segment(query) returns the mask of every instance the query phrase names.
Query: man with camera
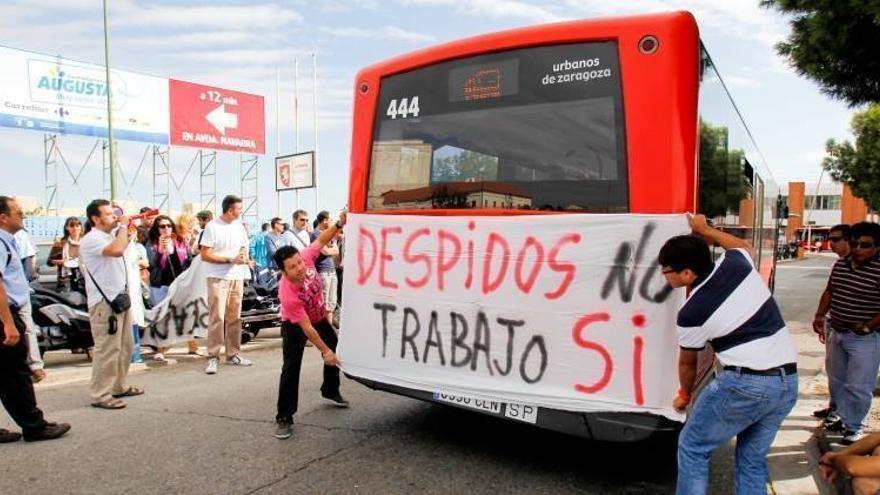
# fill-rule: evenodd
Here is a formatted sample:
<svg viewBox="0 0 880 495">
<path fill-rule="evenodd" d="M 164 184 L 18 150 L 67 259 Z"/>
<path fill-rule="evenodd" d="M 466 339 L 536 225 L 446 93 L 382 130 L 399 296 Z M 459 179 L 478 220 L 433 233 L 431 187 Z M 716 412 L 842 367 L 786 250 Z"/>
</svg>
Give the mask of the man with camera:
<svg viewBox="0 0 880 495">
<path fill-rule="evenodd" d="M 128 293 L 126 263 L 123 256 L 129 242 L 129 217 L 124 215 L 117 217 L 109 201 L 98 198 L 89 204 L 86 211 L 88 219 L 94 227 L 84 236 L 80 246 L 80 259 L 86 270 L 86 289 L 90 318 L 91 331 L 94 341 L 92 378 L 91 383 L 92 406 L 104 409 L 120 409 L 125 407 L 125 402 L 119 399 L 144 394 L 143 389 L 126 384 L 133 346 L 131 303 Z"/>
<path fill-rule="evenodd" d="M 0 196 L 0 347 L 0 400 L 11 418 L 21 427 L 23 434 L 0 428 L 0 443 L 16 442 L 23 437 L 27 441 L 48 440 L 60 437 L 70 429 L 70 424 L 47 422 L 37 405 L 30 370 L 27 363 L 29 345 L 26 332 L 34 327 L 30 310 L 30 292 L 19 250 L 14 234 L 23 228 L 23 214 L 15 199 L 7 196 Z"/>
</svg>

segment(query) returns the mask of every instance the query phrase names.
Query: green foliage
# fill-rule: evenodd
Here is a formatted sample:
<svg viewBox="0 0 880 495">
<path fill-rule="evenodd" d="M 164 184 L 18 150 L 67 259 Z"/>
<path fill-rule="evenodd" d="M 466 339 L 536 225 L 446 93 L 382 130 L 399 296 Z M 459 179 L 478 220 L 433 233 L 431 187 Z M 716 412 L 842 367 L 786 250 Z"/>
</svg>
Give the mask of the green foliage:
<svg viewBox="0 0 880 495">
<path fill-rule="evenodd" d="M 454 194 L 450 193 L 446 185 L 443 184 L 436 187 L 432 196 L 432 205 L 434 208 L 453 209 L 467 208 L 467 194 Z"/>
<path fill-rule="evenodd" d="M 816 81 L 824 93 L 847 102 L 852 106 L 880 102 L 880 24 L 880 0 L 761 0 L 761 6 L 774 9 L 793 17 L 791 24 L 792 31 L 788 38 L 777 45 L 778 52 L 790 61 L 799 73 Z"/>
<path fill-rule="evenodd" d="M 828 156 L 823 161 L 822 166 L 836 181 L 846 183 L 850 185 L 854 194 L 864 200 L 872 210 L 880 210 L 880 104 L 873 104 L 864 111 L 855 114 L 852 120 L 852 132 L 855 137 L 855 146 L 848 141 L 839 143 L 830 138 L 826 143 L 826 149 Z"/>
<path fill-rule="evenodd" d="M 729 211 L 738 211 L 740 201 L 746 197 L 746 184 L 744 180 L 742 163 L 744 154 L 742 150 L 728 148 L 728 129 L 722 126 L 717 127 L 701 120 L 700 127 L 700 145 L 699 162 L 700 184 L 700 212 L 711 218 L 725 215 Z"/>
<path fill-rule="evenodd" d="M 496 180 L 498 160 L 496 157 L 491 156 L 467 150 L 461 150 L 460 152 L 441 158 L 435 158 L 432 176 L 433 182 L 447 182 L 464 181 L 468 179 L 487 180 Z"/>
</svg>

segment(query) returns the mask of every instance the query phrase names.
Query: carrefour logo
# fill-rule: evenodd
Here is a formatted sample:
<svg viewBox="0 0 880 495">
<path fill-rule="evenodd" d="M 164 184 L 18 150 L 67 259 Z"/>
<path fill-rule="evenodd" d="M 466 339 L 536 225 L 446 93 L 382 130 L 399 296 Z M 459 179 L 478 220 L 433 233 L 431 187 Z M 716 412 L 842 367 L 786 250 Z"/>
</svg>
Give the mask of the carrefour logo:
<svg viewBox="0 0 880 495">
<path fill-rule="evenodd" d="M 109 90 L 113 98 L 113 104 L 114 110 L 123 106 L 126 98 L 125 83 L 118 73 L 113 74 L 112 87 L 108 88 L 105 79 L 104 69 L 98 66 L 83 66 L 55 61 L 35 59 L 29 59 L 28 65 L 31 99 L 35 102 L 39 102 L 102 109 L 106 109 L 106 102 Z"/>
</svg>

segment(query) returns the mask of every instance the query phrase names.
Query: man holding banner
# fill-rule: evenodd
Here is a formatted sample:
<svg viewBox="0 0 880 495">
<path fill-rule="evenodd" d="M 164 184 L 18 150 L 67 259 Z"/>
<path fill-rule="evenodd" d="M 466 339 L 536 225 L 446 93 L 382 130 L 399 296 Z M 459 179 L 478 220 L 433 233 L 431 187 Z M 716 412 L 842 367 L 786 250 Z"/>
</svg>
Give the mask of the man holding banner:
<svg viewBox="0 0 880 495">
<path fill-rule="evenodd" d="M 679 440 L 677 494 L 706 494 L 708 485 L 710 457 L 716 448 L 737 436 L 735 486 L 737 494 L 765 494 L 768 475 L 765 458 L 778 429 L 796 402 L 798 385 L 796 351 L 776 303 L 760 275 L 754 268 L 750 246 L 746 241 L 710 227 L 702 214 L 688 217 L 694 235 L 677 236 L 668 240 L 660 251 L 659 260 L 668 283 L 674 288 L 689 287 L 689 297 L 678 313 L 679 367 L 680 388 L 672 406 L 682 413 L 691 401 L 690 395 L 695 383 L 698 352 L 710 343 L 723 369 L 699 396 L 681 433 Z M 705 237 L 727 250 L 714 264 Z"/>
<path fill-rule="evenodd" d="M 306 339 L 320 350 L 324 364 L 323 384 L 321 388 L 322 397 L 339 406 L 347 407 L 348 403 L 340 394 L 339 362 L 335 354 L 338 338 L 325 310 L 322 280 L 315 267 L 315 262 L 321 253 L 321 249 L 335 236 L 345 223 L 347 213 L 341 212 L 339 221 L 325 229 L 312 244 L 300 251 L 292 246 L 282 246 L 275 254 L 275 261 L 282 273 L 279 288 L 279 296 L 281 304 L 283 350 L 283 365 L 280 378 L 276 422 L 277 427 L 275 437 L 281 439 L 289 438 L 292 434 L 293 415 L 297 411 L 299 378 Z"/>
</svg>

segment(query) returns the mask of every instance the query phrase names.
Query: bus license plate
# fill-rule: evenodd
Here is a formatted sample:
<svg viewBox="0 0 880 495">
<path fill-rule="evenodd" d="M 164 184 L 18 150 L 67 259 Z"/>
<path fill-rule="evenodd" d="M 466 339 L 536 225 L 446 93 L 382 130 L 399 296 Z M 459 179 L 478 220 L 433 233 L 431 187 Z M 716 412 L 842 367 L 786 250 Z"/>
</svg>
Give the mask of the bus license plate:
<svg viewBox="0 0 880 495">
<path fill-rule="evenodd" d="M 533 424 L 537 423 L 538 408 L 535 406 L 517 403 L 509 403 L 486 400 L 468 396 L 451 394 L 443 392 L 433 392 L 433 400 L 448 403 L 462 407 L 473 409 L 496 415 L 502 415 L 511 419 L 528 423 Z"/>
<path fill-rule="evenodd" d="M 503 403 L 459 395 L 455 395 L 442 392 L 434 392 L 433 396 L 436 401 L 444 402 L 468 408 L 479 410 L 493 414 L 501 414 Z"/>
</svg>

